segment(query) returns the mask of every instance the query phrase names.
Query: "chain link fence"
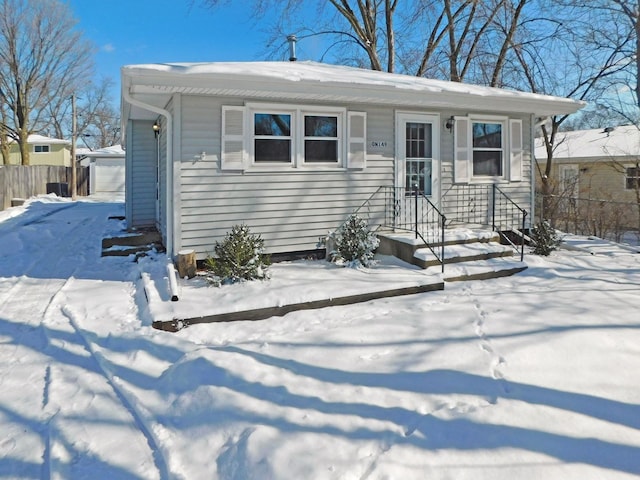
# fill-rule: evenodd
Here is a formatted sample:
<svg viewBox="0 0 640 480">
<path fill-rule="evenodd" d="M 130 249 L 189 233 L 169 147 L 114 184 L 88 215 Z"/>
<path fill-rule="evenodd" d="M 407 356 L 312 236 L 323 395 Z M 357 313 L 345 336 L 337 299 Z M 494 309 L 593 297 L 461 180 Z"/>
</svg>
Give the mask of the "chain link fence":
<svg viewBox="0 0 640 480">
<path fill-rule="evenodd" d="M 594 236 L 619 242 L 631 242 L 638 243 L 640 239 L 640 203 L 626 202 L 598 199 L 582 198 L 565 195 L 548 195 L 536 194 L 536 223 L 540 223 L 543 219 L 549 221 L 552 227 L 567 233 L 590 236 Z"/>
</svg>

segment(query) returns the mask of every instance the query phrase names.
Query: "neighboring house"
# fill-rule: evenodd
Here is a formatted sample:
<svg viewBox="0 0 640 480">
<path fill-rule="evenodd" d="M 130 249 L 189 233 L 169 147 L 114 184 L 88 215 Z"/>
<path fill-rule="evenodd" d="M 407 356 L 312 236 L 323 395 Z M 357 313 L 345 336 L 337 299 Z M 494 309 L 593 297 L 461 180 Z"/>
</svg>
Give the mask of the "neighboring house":
<svg viewBox="0 0 640 480">
<path fill-rule="evenodd" d="M 122 117 L 126 156 L 126 216 L 129 227 L 158 226 L 170 256 L 185 248 L 195 249 L 199 259 L 206 258 L 234 224 L 244 223 L 263 238 L 269 253 L 304 252 L 317 249 L 319 240 L 340 225 L 350 213 L 367 202 L 361 213 L 398 218 L 412 211 L 414 185 L 446 216 L 448 224 L 454 221 L 491 224 L 490 197 L 494 185 L 530 214 L 534 200 L 532 155 L 535 123 L 545 116 L 574 113 L 584 104 L 569 99 L 309 62 L 256 62 L 244 63 L 162 64 L 125 66 L 122 70 Z M 384 191 L 389 200 L 371 201 Z"/>
<path fill-rule="evenodd" d="M 80 165 L 89 167 L 89 175 L 90 195 L 103 194 L 125 194 L 125 153 L 120 144 L 95 150 L 83 149 L 78 152 L 78 158 L 81 158 Z"/>
<path fill-rule="evenodd" d="M 71 161 L 70 148 L 71 142 L 66 140 L 47 137 L 41 135 L 33 134 L 28 136 L 28 142 L 30 155 L 29 157 L 30 165 L 71 166 Z M 20 165 L 22 162 L 19 145 L 14 141 L 10 141 L 10 147 L 9 164 L 14 165 Z"/>
<path fill-rule="evenodd" d="M 628 125 L 597 129 L 562 132 L 558 134 L 554 149 L 550 178 L 555 179 L 555 193 L 577 198 L 605 200 L 636 203 L 639 199 L 636 195 L 640 180 L 640 126 Z M 544 173 L 547 157 L 543 139 L 539 137 L 536 141 L 535 156 L 540 166 L 540 171 Z"/>
</svg>

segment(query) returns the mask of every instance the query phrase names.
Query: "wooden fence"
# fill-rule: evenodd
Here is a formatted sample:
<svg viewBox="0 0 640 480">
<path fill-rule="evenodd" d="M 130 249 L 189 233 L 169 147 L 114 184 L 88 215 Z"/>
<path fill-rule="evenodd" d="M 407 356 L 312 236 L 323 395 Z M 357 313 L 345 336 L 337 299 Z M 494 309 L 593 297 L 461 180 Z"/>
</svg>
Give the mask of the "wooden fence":
<svg viewBox="0 0 640 480">
<path fill-rule="evenodd" d="M 71 195 L 72 168 L 61 166 L 42 166 L 36 165 L 30 166 L 6 165 L 0 167 L 0 211 L 10 207 L 12 199 L 17 198 L 27 199 L 32 196 L 47 193 L 47 183 L 63 184 Z M 89 167 L 77 167 L 77 196 L 87 196 L 89 191 Z"/>
</svg>

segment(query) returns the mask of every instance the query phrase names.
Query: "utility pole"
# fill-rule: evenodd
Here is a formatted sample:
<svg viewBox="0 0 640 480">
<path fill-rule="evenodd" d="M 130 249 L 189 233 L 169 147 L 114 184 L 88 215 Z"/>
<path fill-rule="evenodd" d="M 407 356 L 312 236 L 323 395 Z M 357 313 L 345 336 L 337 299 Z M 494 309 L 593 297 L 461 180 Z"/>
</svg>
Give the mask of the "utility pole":
<svg viewBox="0 0 640 480">
<path fill-rule="evenodd" d="M 76 160 L 76 139 L 77 135 L 76 128 L 77 130 L 76 119 L 76 98 L 74 93 L 71 98 L 72 102 L 72 128 L 71 151 L 71 163 L 72 169 L 71 192 L 72 200 L 76 201 L 77 191 L 77 183 Z"/>
</svg>

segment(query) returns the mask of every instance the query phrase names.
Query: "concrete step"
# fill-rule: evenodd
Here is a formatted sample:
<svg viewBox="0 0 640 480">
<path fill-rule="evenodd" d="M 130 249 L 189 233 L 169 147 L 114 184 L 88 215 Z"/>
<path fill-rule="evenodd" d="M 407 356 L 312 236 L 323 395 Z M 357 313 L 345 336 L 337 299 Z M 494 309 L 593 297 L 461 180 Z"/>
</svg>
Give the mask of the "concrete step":
<svg viewBox="0 0 640 480">
<path fill-rule="evenodd" d="M 115 246 L 138 246 L 156 243 L 162 243 L 162 239 L 160 233 L 154 230 L 149 231 L 133 232 L 127 232 L 117 236 L 104 238 L 102 241 L 102 248 L 105 249 Z"/>
<path fill-rule="evenodd" d="M 427 247 L 420 238 L 415 239 L 415 234 L 410 232 L 403 232 L 381 231 L 377 233 L 380 243 L 376 253 L 386 255 L 392 255 L 406 262 L 418 265 L 415 262 L 414 256 L 417 250 Z M 449 229 L 445 230 L 445 251 L 454 245 L 467 244 L 482 244 L 490 242 L 498 242 L 499 238 L 498 234 L 489 230 L 460 228 L 458 229 Z M 432 247 L 437 251 L 442 245 L 441 235 L 439 239 L 433 239 Z M 431 240 L 427 234 L 426 241 Z M 426 265 L 421 268 L 426 268 L 430 265 Z"/>
<path fill-rule="evenodd" d="M 454 228 L 456 229 L 445 229 L 444 242 L 445 246 L 465 243 L 488 242 L 499 242 L 500 237 L 498 233 L 490 230 L 482 229 Z M 415 233 L 409 232 L 396 232 L 385 230 L 376 232 L 381 241 L 397 242 L 411 247 L 415 250 L 426 246 L 418 236 L 417 240 Z M 429 232 L 422 232 L 422 236 L 426 240 L 433 246 L 442 246 L 442 241 L 441 233 L 434 235 Z"/>
<path fill-rule="evenodd" d="M 445 265 L 479 260 L 487 260 L 492 258 L 513 256 L 514 250 L 509 246 L 502 245 L 495 242 L 477 242 L 473 243 L 467 243 L 445 246 L 444 251 L 444 261 Z M 422 268 L 426 268 L 440 264 L 439 260 L 429 248 L 420 248 L 414 252 L 412 263 Z M 436 252 L 439 254 L 440 250 L 436 248 Z"/>
<path fill-rule="evenodd" d="M 514 275 L 528 268 L 526 263 L 507 257 L 497 257 L 495 258 L 458 263 L 446 266 L 443 276 L 445 282 L 467 281 L 474 280 L 484 280 Z"/>
<path fill-rule="evenodd" d="M 162 252 L 165 250 L 160 233 L 155 230 L 147 230 L 135 232 L 124 232 L 120 235 L 104 238 L 102 241 L 102 252 L 101 256 L 123 256 L 136 255 L 136 259 L 141 256 L 152 250 Z"/>
</svg>

